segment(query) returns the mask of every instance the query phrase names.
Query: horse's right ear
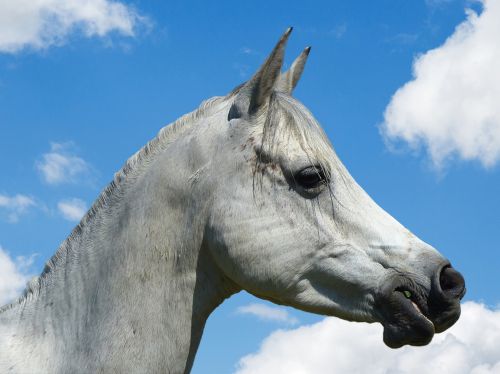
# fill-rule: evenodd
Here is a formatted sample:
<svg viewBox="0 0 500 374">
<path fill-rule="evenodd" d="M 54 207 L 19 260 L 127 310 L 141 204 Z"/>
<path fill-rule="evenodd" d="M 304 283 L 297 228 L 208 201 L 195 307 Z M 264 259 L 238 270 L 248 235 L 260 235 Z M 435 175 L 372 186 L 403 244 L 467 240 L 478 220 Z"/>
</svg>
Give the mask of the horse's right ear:
<svg viewBox="0 0 500 374">
<path fill-rule="evenodd" d="M 284 58 L 285 46 L 293 27 L 289 27 L 284 33 L 264 63 L 253 77 L 245 84 L 241 87 L 233 105 L 230 110 L 228 116 L 228 120 L 235 118 L 239 118 L 246 114 L 251 115 L 257 112 L 259 108 L 267 104 L 275 85 L 279 78 Z"/>
</svg>

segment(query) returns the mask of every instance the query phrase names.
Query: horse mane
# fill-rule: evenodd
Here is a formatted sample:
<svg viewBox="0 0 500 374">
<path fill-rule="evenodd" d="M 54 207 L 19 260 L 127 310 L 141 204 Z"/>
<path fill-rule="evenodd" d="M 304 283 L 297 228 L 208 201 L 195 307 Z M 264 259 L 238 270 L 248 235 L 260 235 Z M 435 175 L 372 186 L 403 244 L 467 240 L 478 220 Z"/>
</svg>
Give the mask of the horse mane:
<svg viewBox="0 0 500 374">
<path fill-rule="evenodd" d="M 120 170 L 115 173 L 113 179 L 101 193 L 79 223 L 65 240 L 61 244 L 54 255 L 47 261 L 40 275 L 33 278 L 29 281 L 22 295 L 16 300 L 0 308 L 1 313 L 18 305 L 39 294 L 40 290 L 46 282 L 51 273 L 56 269 L 61 260 L 65 259 L 72 247 L 72 243 L 80 237 L 87 226 L 91 224 L 100 211 L 104 208 L 112 201 L 122 185 L 125 183 L 129 176 L 134 174 L 137 170 L 153 156 L 165 149 L 171 142 L 175 140 L 182 131 L 202 117 L 205 116 L 218 104 L 233 96 L 236 89 L 225 97 L 214 97 L 203 101 L 197 109 L 182 116 L 175 121 L 163 127 L 154 138 L 128 159 Z"/>
</svg>

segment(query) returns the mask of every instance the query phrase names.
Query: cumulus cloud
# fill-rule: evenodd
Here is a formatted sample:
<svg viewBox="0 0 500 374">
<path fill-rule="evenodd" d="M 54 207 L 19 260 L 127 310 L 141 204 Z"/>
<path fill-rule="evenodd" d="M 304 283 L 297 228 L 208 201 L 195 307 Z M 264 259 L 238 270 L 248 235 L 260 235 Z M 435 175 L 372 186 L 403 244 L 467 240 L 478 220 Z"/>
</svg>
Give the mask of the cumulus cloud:
<svg viewBox="0 0 500 374">
<path fill-rule="evenodd" d="M 19 194 L 11 196 L 0 194 L 0 210 L 5 210 L 6 214 L 7 221 L 11 223 L 17 223 L 21 215 L 25 213 L 32 207 L 36 206 L 35 200 L 31 197 L 25 195 Z"/>
<path fill-rule="evenodd" d="M 245 314 L 254 316 L 262 320 L 271 321 L 293 325 L 298 323 L 298 319 L 290 315 L 285 309 L 264 304 L 260 303 L 253 303 L 237 308 L 237 314 Z"/>
<path fill-rule="evenodd" d="M 1 306 L 15 299 L 26 285 L 31 276 L 28 271 L 33 263 L 34 256 L 27 257 L 19 256 L 14 259 L 10 257 L 8 253 L 0 246 L 0 306 Z"/>
<path fill-rule="evenodd" d="M 467 302 L 462 305 L 462 316 L 456 324 L 446 332 L 435 336 L 432 343 L 424 347 L 406 347 L 396 350 L 388 349 L 382 342 L 382 327 L 377 324 L 365 324 L 348 322 L 334 318 L 327 318 L 318 323 L 291 330 L 278 330 L 265 339 L 258 352 L 244 357 L 238 363 L 237 374 L 271 373 L 278 374 L 364 373 L 383 374 L 401 374 L 418 373 L 439 374 L 443 373 L 466 374 L 500 374 L 500 351 L 498 347 L 500 340 L 500 310 L 492 310 L 479 303 Z"/>
<path fill-rule="evenodd" d="M 84 214 L 86 213 L 87 209 L 86 203 L 82 200 L 77 198 L 72 198 L 74 199 L 62 200 L 60 201 L 57 206 L 60 213 L 66 220 L 71 221 L 76 221 L 76 222 L 80 221 Z"/>
<path fill-rule="evenodd" d="M 104 0 L 0 0 L 0 52 L 15 53 L 27 47 L 38 50 L 62 44 L 73 31 L 80 31 L 85 37 L 102 37 L 112 32 L 116 32 L 125 36 L 134 36 L 137 26 L 146 21 L 145 17 L 141 16 L 132 8 L 119 1 Z"/>
<path fill-rule="evenodd" d="M 484 0 L 483 11 L 479 15 L 471 10 L 467 10 L 467 18 L 442 45 L 416 58 L 413 65 L 413 79 L 397 90 L 385 111 L 381 132 L 390 143 L 402 141 L 407 143 L 412 149 L 425 148 L 435 166 L 440 169 L 446 160 L 454 158 L 465 160 L 476 160 L 486 167 L 493 167 L 500 159 L 500 62 L 500 44 L 498 40 L 500 33 L 500 0 Z"/>
<path fill-rule="evenodd" d="M 41 160 L 37 161 L 35 165 L 44 181 L 49 184 L 54 185 L 65 183 L 74 183 L 80 180 L 81 177 L 90 175 L 91 169 L 89 164 L 84 160 L 74 154 L 74 146 L 72 142 L 64 143 L 56 143 L 52 143 L 50 152 L 43 154 Z"/>
</svg>

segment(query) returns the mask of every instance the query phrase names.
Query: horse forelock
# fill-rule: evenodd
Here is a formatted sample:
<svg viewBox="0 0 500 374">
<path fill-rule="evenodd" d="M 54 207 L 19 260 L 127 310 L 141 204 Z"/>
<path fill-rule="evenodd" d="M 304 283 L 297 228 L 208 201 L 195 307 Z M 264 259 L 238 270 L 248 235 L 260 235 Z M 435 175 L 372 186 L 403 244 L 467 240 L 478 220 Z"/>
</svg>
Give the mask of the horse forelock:
<svg viewBox="0 0 500 374">
<path fill-rule="evenodd" d="M 286 146 L 291 137 L 298 142 L 301 147 L 310 161 L 321 168 L 325 173 L 329 175 L 333 166 L 332 163 L 334 153 L 333 148 L 326 135 L 310 111 L 301 103 L 286 93 L 274 92 L 271 96 L 263 128 L 262 148 L 271 158 L 275 159 L 280 146 Z"/>
</svg>

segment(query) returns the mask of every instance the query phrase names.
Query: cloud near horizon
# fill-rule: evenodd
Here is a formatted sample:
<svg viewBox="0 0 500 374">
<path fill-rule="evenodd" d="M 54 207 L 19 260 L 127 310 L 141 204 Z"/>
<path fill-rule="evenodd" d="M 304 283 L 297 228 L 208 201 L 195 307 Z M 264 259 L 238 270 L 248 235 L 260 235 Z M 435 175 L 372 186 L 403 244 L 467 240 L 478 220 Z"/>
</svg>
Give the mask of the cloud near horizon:
<svg viewBox="0 0 500 374">
<path fill-rule="evenodd" d="M 262 303 L 252 303 L 247 305 L 238 307 L 236 312 L 239 314 L 251 315 L 265 321 L 270 321 L 294 325 L 298 323 L 298 319 L 290 315 L 286 309 L 274 306 L 270 306 Z"/>
<path fill-rule="evenodd" d="M 424 347 L 405 347 L 395 350 L 386 347 L 382 341 L 382 327 L 378 324 L 369 324 L 349 322 L 335 318 L 327 318 L 315 324 L 303 326 L 290 330 L 279 330 L 273 333 L 264 340 L 259 351 L 241 358 L 237 366 L 236 374 L 255 374 L 262 373 L 285 374 L 361 373 L 384 374 L 418 374 L 422 373 L 433 374 L 449 373 L 458 374 L 500 374 L 500 309 L 492 310 L 482 304 L 474 302 L 467 302 L 462 305 L 462 316 L 456 324 L 444 333 L 436 335 L 431 343 Z"/>
<path fill-rule="evenodd" d="M 147 22 L 147 18 L 139 14 L 134 8 L 119 1 L 107 0 L 46 0 L 42 1 L 28 0 L 0 0 L 0 52 L 9 53 L 16 53 L 24 49 L 29 48 L 36 50 L 42 50 L 55 45 L 62 45 L 72 33 L 79 32 L 88 38 L 93 37 L 103 37 L 111 33 L 115 33 L 130 37 L 135 35 L 138 25 Z"/>
<path fill-rule="evenodd" d="M 29 270 L 33 263 L 34 255 L 29 257 L 19 256 L 14 259 L 0 246 L 0 306 L 12 301 L 18 296 L 31 277 Z"/>
<path fill-rule="evenodd" d="M 413 65 L 413 79 L 397 90 L 386 109 L 380 130 L 390 146 L 401 143 L 406 144 L 414 151 L 424 147 L 436 169 L 441 169 L 447 161 L 454 159 L 479 161 L 484 167 L 492 167 L 500 161 L 500 65 L 500 0 L 484 0 L 481 14 L 467 9 L 467 18 L 442 45 L 423 54 L 416 58 Z"/>
</svg>

